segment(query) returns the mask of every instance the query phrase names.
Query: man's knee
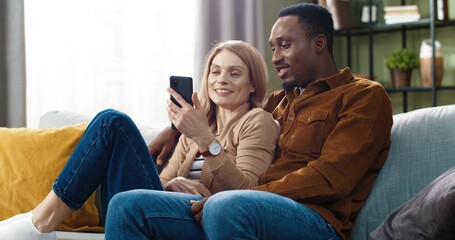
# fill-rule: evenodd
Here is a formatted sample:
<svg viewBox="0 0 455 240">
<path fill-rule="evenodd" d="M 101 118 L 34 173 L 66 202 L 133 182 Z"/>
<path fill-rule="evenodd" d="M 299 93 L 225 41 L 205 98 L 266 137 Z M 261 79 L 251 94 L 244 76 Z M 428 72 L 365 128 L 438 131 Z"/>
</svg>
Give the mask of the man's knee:
<svg viewBox="0 0 455 240">
<path fill-rule="evenodd" d="M 243 212 L 242 209 L 247 207 L 251 201 L 251 191 L 243 190 L 234 190 L 230 191 L 226 191 L 220 192 L 212 196 L 206 203 L 204 207 L 204 212 L 203 216 L 209 216 L 215 218 L 221 217 L 226 218 L 226 214 L 232 216 L 239 213 L 239 212 Z"/>
<path fill-rule="evenodd" d="M 136 215 L 137 207 L 137 202 L 135 199 L 136 193 L 135 195 L 134 190 L 130 191 L 124 192 L 121 192 L 113 196 L 108 205 L 107 218 L 116 221 L 122 221 L 127 219 L 131 216 L 135 216 Z"/>
<path fill-rule="evenodd" d="M 259 191 L 239 190 L 233 190 L 231 191 L 226 191 L 215 194 L 207 201 L 204 207 L 202 223 L 205 232 L 209 239 L 233 239 L 233 234 L 237 236 L 247 236 L 242 233 L 250 232 L 252 223 L 256 220 L 251 215 L 256 203 L 255 196 Z"/>
</svg>

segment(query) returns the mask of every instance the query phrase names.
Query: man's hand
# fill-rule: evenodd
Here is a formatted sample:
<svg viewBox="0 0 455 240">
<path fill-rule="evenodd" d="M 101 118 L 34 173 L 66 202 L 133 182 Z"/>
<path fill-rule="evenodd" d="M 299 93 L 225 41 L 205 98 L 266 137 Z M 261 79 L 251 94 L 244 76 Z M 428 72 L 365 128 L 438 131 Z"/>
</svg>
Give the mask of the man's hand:
<svg viewBox="0 0 455 240">
<path fill-rule="evenodd" d="M 167 191 L 178 192 L 187 193 L 191 194 L 205 196 L 203 197 L 211 196 L 212 194 L 204 185 L 183 177 L 176 177 L 167 183 L 165 189 Z"/>
<path fill-rule="evenodd" d="M 190 202 L 191 206 L 191 211 L 196 222 L 201 222 L 203 214 L 203 208 L 205 204 L 205 202 L 211 197 L 206 197 L 199 201 L 195 201 L 191 200 Z"/>
<path fill-rule="evenodd" d="M 162 168 L 170 157 L 170 154 L 176 143 L 180 134 L 178 131 L 172 130 L 169 126 L 168 128 L 163 129 L 148 146 L 150 152 L 159 168 Z"/>
</svg>

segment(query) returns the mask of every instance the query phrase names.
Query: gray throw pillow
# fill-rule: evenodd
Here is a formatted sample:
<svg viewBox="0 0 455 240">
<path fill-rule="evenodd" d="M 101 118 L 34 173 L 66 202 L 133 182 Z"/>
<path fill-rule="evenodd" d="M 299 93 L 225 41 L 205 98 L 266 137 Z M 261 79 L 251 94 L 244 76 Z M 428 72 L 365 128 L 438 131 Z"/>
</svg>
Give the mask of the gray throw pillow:
<svg viewBox="0 0 455 240">
<path fill-rule="evenodd" d="M 455 167 L 453 167 L 437 178 L 424 188 L 414 197 L 409 200 L 393 211 L 382 223 L 379 227 L 370 234 L 370 239 L 379 239 L 383 240 L 388 239 L 455 239 Z"/>
</svg>

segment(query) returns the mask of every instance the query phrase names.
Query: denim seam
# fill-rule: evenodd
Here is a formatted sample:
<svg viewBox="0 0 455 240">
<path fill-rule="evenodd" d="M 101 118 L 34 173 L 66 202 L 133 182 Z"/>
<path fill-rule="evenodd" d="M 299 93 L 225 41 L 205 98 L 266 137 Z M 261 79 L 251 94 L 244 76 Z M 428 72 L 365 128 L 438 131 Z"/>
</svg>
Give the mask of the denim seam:
<svg viewBox="0 0 455 240">
<path fill-rule="evenodd" d="M 140 165 L 143 169 L 143 170 L 146 175 L 150 185 L 151 185 L 151 188 L 153 188 L 156 186 L 153 186 L 151 177 L 150 177 L 149 173 L 145 167 L 144 166 L 142 159 L 138 153 L 138 152 L 136 148 L 136 144 L 135 146 L 127 133 L 126 135 L 126 133 L 122 127 L 116 123 L 112 122 L 108 123 L 116 126 L 120 129 L 124 136 L 125 136 L 132 147 L 137 158 L 140 164 Z M 106 125 L 102 127 L 104 128 L 107 124 Z"/>
<path fill-rule="evenodd" d="M 156 218 L 165 218 L 174 219 L 189 220 L 193 221 L 195 220 L 191 217 L 186 216 L 188 215 L 178 215 L 166 213 L 156 213 L 154 214 L 148 214 L 144 216 L 145 219 Z"/>
<path fill-rule="evenodd" d="M 53 185 L 53 190 L 56 195 L 70 208 L 75 211 L 79 209 L 78 205 L 73 203 L 70 199 L 66 197 L 66 196 L 61 189 L 57 186 L 58 178 L 55 183 Z"/>
<path fill-rule="evenodd" d="M 189 221 L 194 221 L 194 219 L 193 218 L 189 218 L 185 215 L 172 215 L 164 213 L 155 214 L 149 214 L 144 216 L 144 221 L 142 221 L 141 225 L 137 227 L 142 231 L 147 232 L 147 230 L 145 226 L 145 224 L 147 221 L 147 219 L 158 218 L 175 219 Z"/>
<path fill-rule="evenodd" d="M 68 182 L 65 186 L 62 191 L 60 191 L 62 195 L 61 198 L 65 200 L 65 203 L 67 203 L 67 205 L 71 205 L 76 207 L 76 209 L 79 209 L 82 205 L 77 204 L 73 202 L 68 198 L 67 198 L 65 193 L 70 186 L 71 186 L 76 175 L 78 174 L 80 167 L 85 161 L 89 152 L 90 152 L 95 144 L 96 141 L 98 141 L 101 135 L 105 130 L 105 124 L 96 137 L 92 142 L 82 158 L 80 162 L 77 167 L 73 171 L 72 177 L 70 178 Z"/>
<path fill-rule="evenodd" d="M 317 229 L 322 231 L 326 231 L 327 229 L 327 227 L 325 226 L 314 224 L 309 223 L 305 218 L 303 218 L 298 214 L 284 214 L 284 213 L 280 208 L 272 207 L 274 206 L 269 206 L 269 207 L 272 211 L 272 213 L 279 217 L 282 216 L 282 217 L 287 216 L 293 220 L 297 222 L 299 222 L 313 229 Z M 255 210 L 261 210 L 261 205 L 254 204 Z"/>
</svg>

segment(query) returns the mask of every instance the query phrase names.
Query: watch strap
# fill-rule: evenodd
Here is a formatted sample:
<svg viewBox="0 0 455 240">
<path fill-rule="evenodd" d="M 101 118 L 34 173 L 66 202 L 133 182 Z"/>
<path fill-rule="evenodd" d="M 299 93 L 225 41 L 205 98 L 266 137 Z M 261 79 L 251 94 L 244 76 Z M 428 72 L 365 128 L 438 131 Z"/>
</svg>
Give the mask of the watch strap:
<svg viewBox="0 0 455 240">
<path fill-rule="evenodd" d="M 204 156 L 202 157 L 212 156 L 212 155 L 208 149 L 207 151 L 201 152 L 200 155 Z"/>
</svg>

